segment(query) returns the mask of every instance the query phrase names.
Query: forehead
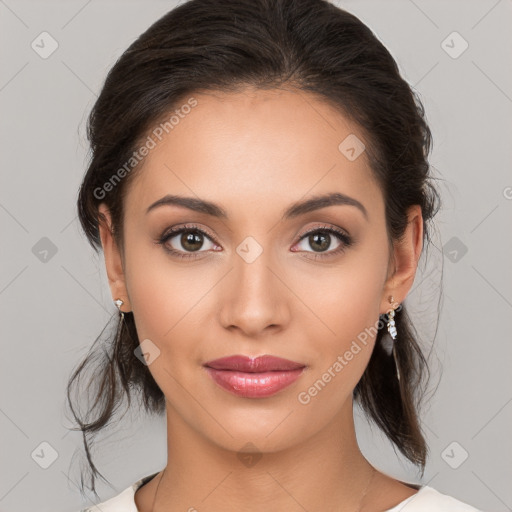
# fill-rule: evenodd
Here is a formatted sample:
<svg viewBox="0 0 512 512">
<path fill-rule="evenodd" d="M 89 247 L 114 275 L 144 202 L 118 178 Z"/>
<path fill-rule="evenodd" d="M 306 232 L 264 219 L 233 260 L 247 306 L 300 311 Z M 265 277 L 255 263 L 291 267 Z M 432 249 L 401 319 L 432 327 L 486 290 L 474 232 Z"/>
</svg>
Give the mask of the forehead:
<svg viewBox="0 0 512 512">
<path fill-rule="evenodd" d="M 175 122 L 164 131 L 160 123 L 160 140 L 149 132 L 155 143 L 154 148 L 150 150 L 127 192 L 126 211 L 143 210 L 166 194 L 180 194 L 198 197 L 237 208 L 261 205 L 285 205 L 307 196 L 336 191 L 348 195 L 377 208 L 382 202 L 381 192 L 371 173 L 365 150 L 355 159 L 347 157 L 346 148 L 355 144 L 356 152 L 361 150 L 364 138 L 360 130 L 337 109 L 315 96 L 303 91 L 247 89 L 237 93 L 210 92 L 191 95 L 197 104 L 174 118 Z"/>
</svg>

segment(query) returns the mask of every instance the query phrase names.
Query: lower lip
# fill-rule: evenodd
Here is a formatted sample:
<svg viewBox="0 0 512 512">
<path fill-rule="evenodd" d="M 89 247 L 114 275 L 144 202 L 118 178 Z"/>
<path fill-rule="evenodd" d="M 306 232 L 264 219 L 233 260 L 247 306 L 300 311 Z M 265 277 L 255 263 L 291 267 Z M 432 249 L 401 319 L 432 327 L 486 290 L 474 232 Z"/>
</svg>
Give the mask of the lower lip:
<svg viewBox="0 0 512 512">
<path fill-rule="evenodd" d="M 290 385 L 302 374 L 304 368 L 300 368 L 295 370 L 260 372 L 261 373 L 251 373 L 227 370 L 217 370 L 209 367 L 205 367 L 208 373 L 216 383 L 224 389 L 240 397 L 253 398 L 257 398 L 268 397 L 273 395 Z"/>
</svg>

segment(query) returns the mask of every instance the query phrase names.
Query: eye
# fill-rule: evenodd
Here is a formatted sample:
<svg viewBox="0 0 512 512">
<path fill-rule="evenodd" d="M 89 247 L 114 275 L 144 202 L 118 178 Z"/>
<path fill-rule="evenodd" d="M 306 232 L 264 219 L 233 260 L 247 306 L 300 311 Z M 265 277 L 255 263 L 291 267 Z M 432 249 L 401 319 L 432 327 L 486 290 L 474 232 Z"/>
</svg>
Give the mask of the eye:
<svg viewBox="0 0 512 512">
<path fill-rule="evenodd" d="M 214 240 L 213 236 L 202 229 L 195 225 L 186 225 L 171 228 L 163 233 L 155 243 L 162 245 L 166 251 L 174 257 L 182 259 L 193 259 L 199 257 L 200 254 L 212 250 L 217 251 L 221 250 Z M 334 256 L 341 253 L 353 243 L 352 238 L 345 232 L 337 228 L 330 226 L 322 226 L 313 229 L 302 235 L 298 244 L 299 250 L 291 248 L 293 252 L 298 252 L 302 250 L 315 253 L 312 258 L 316 259 L 326 257 Z M 334 250 L 328 250 L 334 242 L 337 244 Z M 308 251 L 305 245 L 312 247 L 314 251 Z M 203 247 L 207 241 L 207 248 Z"/>
<path fill-rule="evenodd" d="M 310 252 L 304 246 L 308 245 L 313 248 L 314 255 L 314 259 L 336 255 L 342 252 L 352 244 L 352 240 L 350 236 L 340 229 L 329 226 L 323 226 L 309 231 L 302 236 L 298 245 L 302 244 L 301 249 Z M 334 241 L 337 245 L 334 250 L 328 250 Z"/>
<path fill-rule="evenodd" d="M 196 258 L 198 253 L 207 252 L 201 250 L 206 241 L 210 242 L 210 247 L 206 247 L 206 250 L 217 247 L 214 243 L 211 236 L 203 230 L 194 225 L 184 225 L 186 226 L 174 227 L 164 233 L 156 243 L 161 244 L 168 253 L 179 258 Z"/>
</svg>

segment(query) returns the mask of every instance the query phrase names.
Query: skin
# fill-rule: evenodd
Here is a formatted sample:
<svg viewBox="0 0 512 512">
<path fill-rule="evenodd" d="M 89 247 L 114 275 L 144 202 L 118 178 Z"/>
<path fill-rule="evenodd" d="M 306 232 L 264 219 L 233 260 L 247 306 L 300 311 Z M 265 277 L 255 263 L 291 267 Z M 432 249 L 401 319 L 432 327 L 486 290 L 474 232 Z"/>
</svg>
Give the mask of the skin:
<svg viewBox="0 0 512 512">
<path fill-rule="evenodd" d="M 383 195 L 369 168 L 365 153 L 351 162 L 337 147 L 351 133 L 365 141 L 359 129 L 332 107 L 306 92 L 289 89 L 262 91 L 247 89 L 241 92 L 197 94 L 198 105 L 151 151 L 128 189 L 125 201 L 124 254 L 115 244 L 110 231 L 110 216 L 105 203 L 99 207 L 106 220 L 99 226 L 112 298 L 125 300 L 122 310 L 133 312 L 140 340 L 150 339 L 161 353 L 148 367 L 166 398 L 168 466 L 134 495 L 139 512 L 166 510 L 250 511 L 357 510 L 363 491 L 370 480 L 372 467 L 358 448 L 354 427 L 352 393 L 367 365 L 376 339 L 370 335 L 358 354 L 306 406 L 298 401 L 298 393 L 305 391 L 346 351 L 361 332 L 377 323 L 380 315 L 390 310 L 389 296 L 401 304 L 411 288 L 422 248 L 423 232 L 420 206 L 413 206 L 408 213 L 408 226 L 402 242 L 390 244 L 386 232 Z M 256 355 L 271 354 L 308 365 L 300 379 L 272 397 L 255 399 L 238 397 L 220 388 L 202 368 L 206 361 L 234 354 Z M 195 260 L 172 257 L 156 241 L 169 227 L 192 223 L 216 237 L 200 239 Z M 377 470 L 361 510 L 387 510 L 418 491 Z M 329 192 L 341 192 L 363 203 L 369 218 L 352 205 L 333 205 L 284 221 L 281 214 L 294 202 Z M 146 214 L 147 207 L 168 193 L 213 201 L 227 211 L 229 219 L 220 219 L 177 206 L 161 206 Z M 331 255 L 342 243 L 333 234 L 325 252 L 301 236 L 311 228 L 339 227 L 353 237 L 354 243 L 339 254 Z M 252 236 L 264 251 L 249 264 L 235 250 L 247 236 Z M 261 457 L 249 468 L 237 455 L 249 441 Z M 180 233 L 166 245 L 186 254 Z M 158 483 L 157 502 L 152 509 Z"/>
</svg>

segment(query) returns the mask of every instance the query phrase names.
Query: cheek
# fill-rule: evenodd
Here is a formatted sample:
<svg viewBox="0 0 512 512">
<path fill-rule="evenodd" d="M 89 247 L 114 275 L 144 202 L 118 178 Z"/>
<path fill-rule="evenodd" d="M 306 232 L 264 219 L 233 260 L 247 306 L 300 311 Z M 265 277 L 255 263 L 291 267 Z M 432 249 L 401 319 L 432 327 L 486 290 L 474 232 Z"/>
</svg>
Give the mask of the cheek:
<svg viewBox="0 0 512 512">
<path fill-rule="evenodd" d="M 192 263 L 182 264 L 170 257 L 161 246 L 149 242 L 145 245 L 131 244 L 127 235 L 126 283 L 131 305 L 136 319 L 139 339 L 154 338 L 164 344 L 184 324 L 190 324 L 191 318 L 190 314 L 197 315 L 202 300 L 214 284 L 212 273 L 208 273 Z"/>
<path fill-rule="evenodd" d="M 301 329 L 308 333 L 306 338 L 310 341 L 311 371 L 302 388 L 304 401 L 299 403 L 309 402 L 314 409 L 324 407 L 336 411 L 351 393 L 364 372 L 372 353 L 379 324 L 380 303 L 387 270 L 387 255 L 385 245 L 364 248 L 347 255 L 340 265 L 331 269 L 327 272 L 317 272 L 308 279 L 301 279 L 301 296 L 305 297 L 309 310 L 304 312 Z M 320 408 L 315 413 L 320 414 Z"/>
<path fill-rule="evenodd" d="M 318 271 L 305 280 L 303 275 L 300 280 L 296 281 L 301 283 L 301 296 L 305 298 L 304 302 L 310 310 L 308 317 L 312 321 L 306 322 L 306 327 L 309 323 L 317 332 L 317 339 L 325 340 L 326 347 L 330 345 L 339 350 L 366 329 L 374 325 L 378 322 L 383 287 L 385 280 L 387 262 L 381 257 L 377 257 L 360 252 L 343 261 L 337 268 L 333 268 L 328 271 Z"/>
<path fill-rule="evenodd" d="M 132 271 L 126 274 L 138 337 L 141 343 L 148 339 L 158 348 L 152 348 L 158 355 L 148 368 L 157 384 L 171 403 L 183 412 L 190 406 L 190 397 L 184 390 L 183 385 L 188 390 L 195 389 L 196 384 L 191 379 L 195 379 L 211 347 L 205 345 L 205 340 L 212 337 L 212 329 L 215 321 L 213 317 L 218 309 L 218 302 L 214 300 L 213 290 L 220 277 L 214 269 L 207 271 L 199 265 L 180 266 L 173 262 L 165 261 L 159 256 L 150 259 L 141 252 L 139 256 L 133 254 L 130 263 Z M 202 389 L 196 389 L 193 396 L 200 396 Z M 152 344 L 147 344 L 151 351 Z"/>
<path fill-rule="evenodd" d="M 321 294 L 309 296 L 309 304 L 317 304 L 316 311 L 322 322 L 305 320 L 303 328 L 307 329 L 311 353 L 311 362 L 309 374 L 298 391 L 296 400 L 300 409 L 311 424 L 309 428 L 319 428 L 324 424 L 331 421 L 351 396 L 355 387 L 364 373 L 371 356 L 379 323 L 380 292 L 378 275 L 366 274 L 351 274 L 344 276 L 340 274 L 339 278 L 332 278 Z"/>
<path fill-rule="evenodd" d="M 190 287 L 183 286 L 179 279 L 173 279 L 172 273 L 167 275 L 154 269 L 146 269 L 137 273 L 137 277 L 133 277 L 129 282 L 129 296 L 137 323 L 139 337 L 153 337 L 163 341 L 174 328 L 181 318 L 185 316 L 190 308 L 188 297 L 191 293 Z"/>
</svg>

